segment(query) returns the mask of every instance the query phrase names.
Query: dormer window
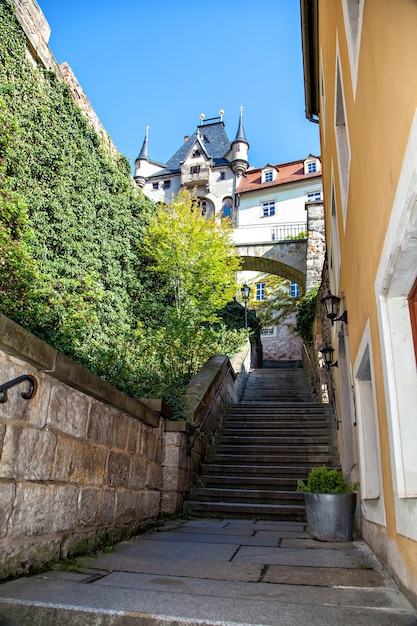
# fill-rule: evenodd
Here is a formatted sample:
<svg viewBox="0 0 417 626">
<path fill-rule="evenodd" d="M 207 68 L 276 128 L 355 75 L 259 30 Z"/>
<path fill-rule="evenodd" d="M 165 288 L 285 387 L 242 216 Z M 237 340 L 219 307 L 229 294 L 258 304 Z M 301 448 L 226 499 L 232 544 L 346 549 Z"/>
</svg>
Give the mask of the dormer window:
<svg viewBox="0 0 417 626">
<path fill-rule="evenodd" d="M 311 174 L 318 173 L 320 170 L 320 163 L 318 159 L 314 157 L 310 158 L 309 158 L 304 161 L 304 172 L 307 176 L 307 174 Z"/>
<path fill-rule="evenodd" d="M 276 169 L 269 167 L 267 168 L 262 170 L 261 179 L 263 184 L 264 183 L 270 183 L 274 181 L 276 177 L 277 173 Z"/>
</svg>

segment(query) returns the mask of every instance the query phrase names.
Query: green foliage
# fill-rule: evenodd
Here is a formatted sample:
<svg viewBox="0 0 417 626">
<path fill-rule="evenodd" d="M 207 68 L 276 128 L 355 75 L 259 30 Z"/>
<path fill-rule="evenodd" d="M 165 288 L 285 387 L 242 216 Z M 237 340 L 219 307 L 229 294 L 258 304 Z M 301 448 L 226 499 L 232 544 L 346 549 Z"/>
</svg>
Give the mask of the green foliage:
<svg viewBox="0 0 417 626">
<path fill-rule="evenodd" d="M 348 483 L 342 473 L 334 469 L 329 469 L 324 466 L 313 468 L 309 473 L 306 485 L 302 480 L 297 480 L 297 491 L 312 493 L 325 493 L 329 494 L 348 493 L 355 491 L 357 486 Z"/>
<path fill-rule="evenodd" d="M 240 266 L 240 259 L 232 245 L 231 228 L 226 222 L 217 222 L 214 217 L 206 219 L 201 214 L 197 198 L 193 198 L 187 190 L 183 189 L 179 193 L 177 198 L 167 205 L 161 205 L 156 213 L 151 219 L 144 238 L 145 249 L 149 257 L 153 259 L 152 268 L 163 277 L 167 290 L 172 298 L 176 315 L 181 322 L 189 324 L 195 319 L 199 325 L 204 321 L 217 321 L 216 311 L 232 299 L 235 294 L 235 275 Z"/>
<path fill-rule="evenodd" d="M 313 340 L 313 324 L 316 313 L 318 291 L 320 286 L 316 286 L 306 295 L 303 298 L 297 305 L 297 316 L 295 328 L 294 330 L 300 335 L 306 345 L 312 344 Z"/>
<path fill-rule="evenodd" d="M 146 261 L 137 247 L 154 206 L 132 184 L 128 162 L 120 155 L 107 152 L 75 103 L 67 85 L 53 73 L 35 66 L 27 60 L 25 38 L 15 16 L 11 0 L 0 0 L 0 18 L 2 25 L 0 44 L 0 281 L 1 297 L 0 310 L 65 353 L 96 371 L 100 370 L 102 359 L 113 352 L 142 314 L 142 304 L 148 301 L 151 276 L 146 272 Z"/>
</svg>

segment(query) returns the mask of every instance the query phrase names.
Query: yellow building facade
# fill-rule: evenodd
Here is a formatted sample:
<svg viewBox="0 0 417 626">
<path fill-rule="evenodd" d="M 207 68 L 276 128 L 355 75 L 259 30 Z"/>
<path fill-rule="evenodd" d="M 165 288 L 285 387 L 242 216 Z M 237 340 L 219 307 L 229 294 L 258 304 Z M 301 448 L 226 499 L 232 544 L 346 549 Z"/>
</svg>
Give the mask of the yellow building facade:
<svg viewBox="0 0 417 626">
<path fill-rule="evenodd" d="M 301 0 L 304 73 L 307 118 L 320 123 L 328 271 L 331 293 L 341 298 L 339 314 L 348 311 L 348 323 L 335 322 L 332 327 L 332 343 L 338 363 L 332 370 L 339 423 L 339 448 L 345 473 L 360 484 L 360 512 L 358 522 L 364 538 L 389 569 L 399 584 L 416 601 L 417 595 L 417 204 L 417 1 L 409 0 Z"/>
</svg>

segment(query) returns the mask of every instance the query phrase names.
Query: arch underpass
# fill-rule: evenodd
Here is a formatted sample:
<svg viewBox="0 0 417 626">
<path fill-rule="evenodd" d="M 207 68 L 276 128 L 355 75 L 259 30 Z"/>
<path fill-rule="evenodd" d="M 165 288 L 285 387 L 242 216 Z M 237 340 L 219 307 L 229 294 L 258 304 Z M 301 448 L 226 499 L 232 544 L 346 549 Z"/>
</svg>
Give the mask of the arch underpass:
<svg viewBox="0 0 417 626">
<path fill-rule="evenodd" d="M 304 293 L 306 288 L 306 274 L 307 240 L 298 240 L 289 242 L 276 242 L 260 244 L 249 244 L 236 246 L 243 261 L 242 271 L 254 271 L 279 275 L 298 284 L 301 292 Z"/>
</svg>

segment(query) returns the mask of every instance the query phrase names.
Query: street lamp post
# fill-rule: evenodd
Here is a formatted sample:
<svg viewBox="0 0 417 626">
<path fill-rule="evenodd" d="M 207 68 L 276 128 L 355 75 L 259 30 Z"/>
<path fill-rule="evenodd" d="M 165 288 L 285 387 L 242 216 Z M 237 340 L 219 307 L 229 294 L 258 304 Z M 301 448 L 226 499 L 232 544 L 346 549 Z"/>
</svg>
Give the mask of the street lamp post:
<svg viewBox="0 0 417 626">
<path fill-rule="evenodd" d="M 248 303 L 250 295 L 250 287 L 245 283 L 241 289 L 242 299 L 244 301 L 245 313 L 245 329 L 249 328 L 248 327 L 248 319 L 247 317 Z"/>
</svg>

